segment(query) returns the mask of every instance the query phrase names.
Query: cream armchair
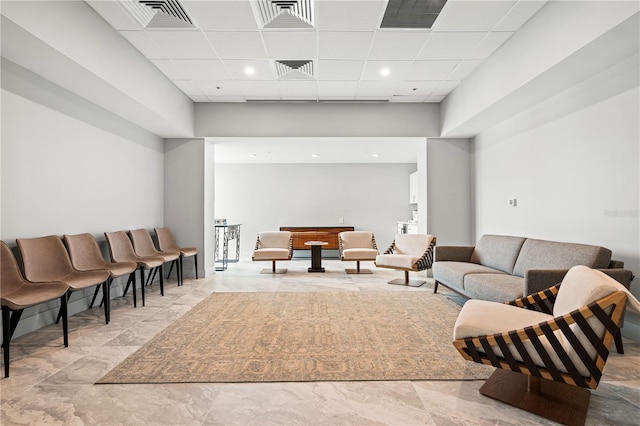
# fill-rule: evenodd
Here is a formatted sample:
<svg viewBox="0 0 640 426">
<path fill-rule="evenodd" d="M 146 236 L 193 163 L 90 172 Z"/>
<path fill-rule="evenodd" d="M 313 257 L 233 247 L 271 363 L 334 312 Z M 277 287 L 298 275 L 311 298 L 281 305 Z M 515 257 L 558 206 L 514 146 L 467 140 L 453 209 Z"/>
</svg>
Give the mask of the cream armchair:
<svg viewBox="0 0 640 426">
<path fill-rule="evenodd" d="M 379 254 L 374 235 L 372 232 L 364 231 L 346 231 L 340 233 L 338 237 L 339 245 L 340 257 L 342 261 L 356 261 L 356 269 L 346 268 L 345 272 L 349 274 L 371 274 L 371 269 L 360 269 L 360 261 L 375 261 L 378 254 Z"/>
<path fill-rule="evenodd" d="M 465 359 L 498 368 L 480 389 L 480 393 L 563 424 L 584 424 L 590 399 L 590 389 L 595 389 L 599 383 L 614 335 L 618 332 L 626 306 L 640 313 L 640 302 L 622 285 L 602 272 L 581 265 L 571 268 L 559 285 L 505 304 L 474 299 L 466 302 L 457 319 L 454 329 L 454 345 Z"/>
<path fill-rule="evenodd" d="M 276 269 L 276 261 L 291 260 L 292 256 L 292 249 L 293 243 L 291 231 L 268 231 L 264 232 L 259 232 L 252 258 L 253 261 L 272 261 L 272 269 L 264 268 L 261 273 L 281 274 L 287 272 L 287 268 Z"/>
<path fill-rule="evenodd" d="M 376 267 L 395 269 L 404 271 L 404 280 L 400 279 L 395 279 L 388 282 L 389 284 L 404 285 L 415 287 L 423 285 L 426 281 L 422 280 L 409 280 L 409 272 L 414 271 L 414 272 L 426 270 L 432 268 L 434 247 L 436 244 L 436 237 L 426 234 L 398 234 L 387 250 L 382 254 L 376 257 L 375 263 Z"/>
</svg>

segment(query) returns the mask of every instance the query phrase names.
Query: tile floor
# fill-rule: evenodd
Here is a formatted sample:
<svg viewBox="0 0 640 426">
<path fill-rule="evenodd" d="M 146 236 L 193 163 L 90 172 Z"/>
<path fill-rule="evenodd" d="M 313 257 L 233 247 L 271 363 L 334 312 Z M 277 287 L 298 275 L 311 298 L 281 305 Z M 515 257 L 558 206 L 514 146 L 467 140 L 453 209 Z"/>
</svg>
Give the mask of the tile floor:
<svg viewBox="0 0 640 426">
<path fill-rule="evenodd" d="M 126 385 L 93 385 L 96 380 L 212 292 L 251 291 L 432 291 L 432 281 L 417 289 L 389 285 L 385 282 L 400 275 L 395 271 L 375 269 L 372 275 L 345 275 L 341 261 L 322 261 L 327 270 L 325 274 L 307 274 L 308 260 L 296 260 L 280 265 L 289 267 L 289 274 L 277 276 L 259 275 L 259 271 L 269 264 L 246 261 L 230 265 L 228 270 L 200 280 L 186 279 L 184 287 L 177 287 L 174 280 L 169 281 L 162 298 L 155 283 L 150 289 L 145 307 L 132 308 L 132 295 L 114 299 L 111 324 L 104 325 L 101 309 L 95 308 L 70 317 L 70 347 L 62 347 L 61 330 L 56 326 L 48 326 L 12 341 L 11 378 L 0 380 L 1 418 L 2 425 L 181 425 L 429 425 L 554 424 L 543 419 L 482 396 L 477 392 L 483 381 L 421 381 L 212 384 Z M 611 354 L 599 387 L 592 394 L 587 425 L 640 425 L 640 344 L 625 339 L 626 355 Z M 443 290 L 442 297 L 454 297 Z"/>
</svg>

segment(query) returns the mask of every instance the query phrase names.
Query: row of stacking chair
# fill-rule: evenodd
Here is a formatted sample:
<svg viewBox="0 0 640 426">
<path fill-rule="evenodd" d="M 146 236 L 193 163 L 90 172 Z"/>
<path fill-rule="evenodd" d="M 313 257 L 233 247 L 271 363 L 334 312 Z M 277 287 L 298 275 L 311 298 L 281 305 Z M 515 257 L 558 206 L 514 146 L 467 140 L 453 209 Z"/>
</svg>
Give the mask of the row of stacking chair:
<svg viewBox="0 0 640 426">
<path fill-rule="evenodd" d="M 98 292 L 102 287 L 105 318 L 105 324 L 110 322 L 110 287 L 114 278 L 129 275 L 124 294 L 126 294 L 129 284 L 133 284 L 134 307 L 137 306 L 135 270 L 140 270 L 142 302 L 144 307 L 145 269 L 151 270 L 146 283 L 152 282 L 159 269 L 161 295 L 164 295 L 163 263 L 168 262 L 176 265 L 177 284 L 182 286 L 182 258 L 194 256 L 197 280 L 197 250 L 193 248 L 178 248 L 169 228 L 155 228 L 160 250 L 156 249 L 150 234 L 146 229 L 130 231 L 128 236 L 124 231 L 105 233 L 112 262 L 105 261 L 97 242 L 91 234 L 65 235 L 61 238 L 55 235 L 43 237 L 16 240 L 22 263 L 22 273 L 8 245 L 1 241 L 0 303 L 2 307 L 3 339 L 5 378 L 9 376 L 9 343 L 24 309 L 60 298 L 61 306 L 56 322 L 63 321 L 64 344 L 68 347 L 67 303 L 72 292 L 92 287 L 96 288 L 91 305 L 92 306 Z"/>
</svg>

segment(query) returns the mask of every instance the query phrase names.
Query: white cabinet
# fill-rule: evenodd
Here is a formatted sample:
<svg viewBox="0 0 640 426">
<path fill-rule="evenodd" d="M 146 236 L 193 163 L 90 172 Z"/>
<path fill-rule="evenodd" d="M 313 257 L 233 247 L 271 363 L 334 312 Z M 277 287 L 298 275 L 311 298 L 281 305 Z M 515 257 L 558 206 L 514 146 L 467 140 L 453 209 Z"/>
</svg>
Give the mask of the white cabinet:
<svg viewBox="0 0 640 426">
<path fill-rule="evenodd" d="M 409 175 L 409 203 L 412 204 L 417 204 L 418 202 L 418 174 L 419 173 L 415 172 Z"/>
</svg>

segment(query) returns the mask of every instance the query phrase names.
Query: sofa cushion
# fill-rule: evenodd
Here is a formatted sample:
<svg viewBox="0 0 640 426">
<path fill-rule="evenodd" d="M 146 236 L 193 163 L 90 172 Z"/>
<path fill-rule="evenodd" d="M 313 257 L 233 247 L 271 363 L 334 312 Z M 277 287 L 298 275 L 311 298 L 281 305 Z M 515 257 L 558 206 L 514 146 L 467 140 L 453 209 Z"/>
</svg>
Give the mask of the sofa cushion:
<svg viewBox="0 0 640 426">
<path fill-rule="evenodd" d="M 510 274 L 512 274 L 522 246 L 526 239 L 522 237 L 494 235 L 483 235 L 477 243 L 471 256 L 471 262 L 489 267 Z"/>
<path fill-rule="evenodd" d="M 529 238 L 524 242 L 513 271 L 514 275 L 523 277 L 528 269 L 569 269 L 574 266 L 579 265 L 584 265 L 593 268 L 607 268 L 611 259 L 611 250 L 602 247 L 589 245 L 540 240 Z"/>
<path fill-rule="evenodd" d="M 438 262 L 434 262 L 432 268 L 434 278 L 445 285 L 451 285 L 463 290 L 464 278 L 467 274 L 503 274 L 502 272 L 485 266 L 472 263 L 447 261 L 442 261 Z"/>
<path fill-rule="evenodd" d="M 523 297 L 524 278 L 506 274 L 483 274 L 469 274 L 464 277 L 464 289 L 466 294 L 471 298 L 499 302 L 503 303 Z"/>
</svg>

